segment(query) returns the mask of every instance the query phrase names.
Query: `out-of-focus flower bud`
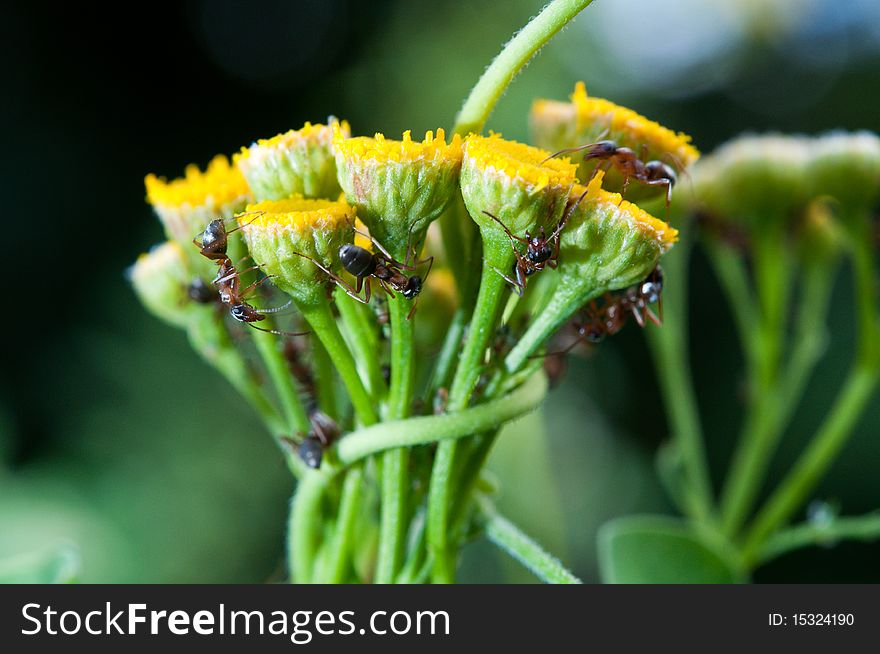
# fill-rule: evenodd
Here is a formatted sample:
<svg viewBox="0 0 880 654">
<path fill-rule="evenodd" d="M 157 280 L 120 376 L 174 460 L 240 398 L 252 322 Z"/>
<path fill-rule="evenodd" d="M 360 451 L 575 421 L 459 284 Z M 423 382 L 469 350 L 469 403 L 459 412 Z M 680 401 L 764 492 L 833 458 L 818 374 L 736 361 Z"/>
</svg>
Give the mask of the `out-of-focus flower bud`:
<svg viewBox="0 0 880 654">
<path fill-rule="evenodd" d="M 186 255 L 179 244 L 171 240 L 154 247 L 148 252 L 141 255 L 127 273 L 137 295 L 146 309 L 156 317 L 173 326 L 180 328 L 186 328 L 189 315 L 189 300 L 187 289 L 192 277 Z"/>
</svg>

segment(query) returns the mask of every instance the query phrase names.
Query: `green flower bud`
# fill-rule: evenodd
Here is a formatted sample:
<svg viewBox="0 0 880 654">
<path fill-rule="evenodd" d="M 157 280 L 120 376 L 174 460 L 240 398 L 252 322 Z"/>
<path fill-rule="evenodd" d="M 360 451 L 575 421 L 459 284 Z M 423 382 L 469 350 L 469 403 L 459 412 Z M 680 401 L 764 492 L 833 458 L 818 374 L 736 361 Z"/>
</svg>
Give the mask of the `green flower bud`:
<svg viewBox="0 0 880 654">
<path fill-rule="evenodd" d="M 327 302 L 328 275 L 314 262 L 337 274 L 340 270 L 338 251 L 341 245 L 352 242 L 355 210 L 343 200 L 335 201 L 295 197 L 285 200 L 263 202 L 247 206 L 246 214 L 239 219 L 250 253 L 266 274 L 274 275 L 274 284 L 290 295 L 300 308 L 311 307 Z"/>
<path fill-rule="evenodd" d="M 462 195 L 469 213 L 480 229 L 484 246 L 484 257 L 487 263 L 503 271 L 509 271 L 515 259 L 511 243 L 499 221 L 514 235 L 521 237 L 528 231 L 534 233 L 542 226 L 550 233 L 562 218 L 569 193 L 576 182 L 576 166 L 566 158 L 548 159 L 550 152 L 501 138 L 495 134 L 487 137 L 473 135 L 465 141 L 461 178 Z M 494 220 L 483 212 L 489 212 L 499 220 Z"/>
<path fill-rule="evenodd" d="M 225 156 L 218 155 L 208 165 L 204 173 L 195 165 L 187 166 L 185 176 L 171 181 L 150 174 L 145 179 L 148 202 L 152 205 L 164 227 L 166 236 L 181 245 L 192 262 L 198 254 L 197 250 L 192 251 L 192 239 L 203 230 L 210 221 L 218 218 L 229 219 L 244 208 L 250 198 L 250 192 L 245 179 L 237 169 L 231 165 Z"/>
<path fill-rule="evenodd" d="M 179 328 L 186 328 L 190 312 L 190 303 L 187 293 L 187 288 L 192 278 L 186 255 L 180 245 L 172 240 L 153 247 L 150 251 L 139 256 L 136 262 L 128 271 L 129 278 L 139 299 L 148 311 L 166 323 Z"/>
<path fill-rule="evenodd" d="M 690 144 L 691 137 L 668 129 L 644 117 L 632 110 L 603 99 L 588 96 L 583 82 L 578 82 L 569 103 L 539 99 L 534 102 L 530 114 L 530 126 L 535 144 L 554 152 L 583 146 L 602 140 L 613 140 L 618 146 L 630 148 L 644 163 L 653 160 L 662 161 L 680 173 L 684 171 L 699 158 L 699 151 Z M 663 191 L 662 187 L 642 185 L 631 179 L 627 189 L 628 197 L 637 199 L 655 196 Z M 597 167 L 603 164 L 602 160 L 592 159 L 580 162 L 578 173 L 580 180 L 591 180 Z M 619 171 L 611 165 L 606 172 L 605 187 L 620 192 L 624 181 Z M 572 153 L 572 157 L 577 159 L 579 155 Z"/>
<path fill-rule="evenodd" d="M 781 227 L 789 217 L 800 210 L 807 201 L 806 170 L 809 159 L 809 139 L 797 136 L 767 135 L 740 137 L 722 146 L 709 156 L 702 159 L 694 168 L 693 179 L 698 206 L 720 221 L 740 225 L 753 236 L 760 236 L 761 232 L 774 226 Z"/>
<path fill-rule="evenodd" d="M 404 132 L 402 141 L 388 140 L 380 133 L 373 138 L 363 137 L 350 138 L 337 128 L 334 142 L 339 181 L 348 201 L 356 207 L 359 215 L 375 238 L 396 257 L 403 258 L 409 245 L 416 247 L 421 243 L 428 225 L 439 216 L 446 207 L 456 191 L 462 156 L 460 136 L 455 135 L 447 145 L 444 130 L 438 129 L 436 139 L 430 130 L 422 142 L 414 142 L 409 131 Z"/>
<path fill-rule="evenodd" d="M 807 181 L 813 196 L 832 196 L 839 204 L 841 217 L 846 221 L 864 219 L 880 199 L 880 137 L 870 132 L 863 131 L 854 133 L 838 132 L 830 133 L 815 140 L 811 149 L 811 155 L 807 170 Z"/>
<path fill-rule="evenodd" d="M 340 123 L 334 118 L 330 118 L 327 125 L 305 123 L 303 128 L 258 141 L 234 156 L 234 162 L 245 177 L 257 201 L 279 200 L 299 195 L 308 198 L 336 198 L 340 191 L 337 179 L 332 143 L 334 129 L 346 134 L 351 131 L 347 122 Z"/>
<path fill-rule="evenodd" d="M 552 297 L 533 319 L 524 335 L 507 359 L 508 370 L 514 371 L 554 332 L 589 301 L 607 292 L 629 287 L 645 279 L 658 263 L 661 257 L 677 240 L 678 231 L 624 199 L 620 195 L 602 190 L 602 175 L 600 171 L 587 187 L 576 186 L 570 195 L 569 216 L 561 234 L 557 285 Z"/>
</svg>

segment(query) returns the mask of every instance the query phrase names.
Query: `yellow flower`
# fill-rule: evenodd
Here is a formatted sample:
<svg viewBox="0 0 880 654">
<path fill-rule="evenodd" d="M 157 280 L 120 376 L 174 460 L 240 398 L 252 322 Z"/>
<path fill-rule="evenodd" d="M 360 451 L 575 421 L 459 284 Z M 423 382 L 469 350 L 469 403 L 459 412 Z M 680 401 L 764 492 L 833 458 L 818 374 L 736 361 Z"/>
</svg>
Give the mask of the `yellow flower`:
<svg viewBox="0 0 880 654">
<path fill-rule="evenodd" d="M 328 277 L 315 262 L 334 272 L 339 272 L 338 251 L 341 245 L 352 242 L 355 210 L 343 200 L 307 199 L 299 196 L 279 201 L 266 201 L 250 205 L 238 219 L 251 255 L 267 274 L 276 276 L 273 280 L 277 286 L 286 292 L 302 307 L 326 301 L 325 294 Z"/>
<path fill-rule="evenodd" d="M 336 176 L 336 169 L 332 147 L 333 135 L 337 131 L 346 136 L 350 133 L 349 123 L 330 118 L 327 125 L 306 123 L 301 129 L 289 131 L 269 139 L 262 139 L 234 156 L 234 162 L 244 175 L 257 200 L 279 200 L 298 194 L 308 198 L 327 198 L 336 197 L 340 191 Z"/>
<path fill-rule="evenodd" d="M 246 181 L 237 168 L 230 165 L 229 161 L 224 155 L 218 155 L 208 165 L 204 173 L 195 165 L 186 166 L 184 177 L 170 181 L 152 174 L 146 176 L 145 181 L 148 202 L 153 206 L 163 225 L 167 236 L 185 247 L 191 247 L 191 240 L 212 220 L 219 218 L 228 219 L 243 208 L 251 196 Z"/>
<path fill-rule="evenodd" d="M 438 217 L 446 207 L 456 191 L 462 158 L 461 138 L 456 134 L 447 144 L 444 130 L 438 128 L 436 136 L 429 130 L 421 142 L 412 140 L 410 131 L 404 132 L 401 140 L 386 139 L 381 133 L 371 137 L 348 138 L 342 130 L 337 128 L 334 137 L 338 178 L 348 200 L 353 204 L 375 238 L 397 257 L 403 259 L 409 246 L 418 247 L 429 224 Z"/>
</svg>

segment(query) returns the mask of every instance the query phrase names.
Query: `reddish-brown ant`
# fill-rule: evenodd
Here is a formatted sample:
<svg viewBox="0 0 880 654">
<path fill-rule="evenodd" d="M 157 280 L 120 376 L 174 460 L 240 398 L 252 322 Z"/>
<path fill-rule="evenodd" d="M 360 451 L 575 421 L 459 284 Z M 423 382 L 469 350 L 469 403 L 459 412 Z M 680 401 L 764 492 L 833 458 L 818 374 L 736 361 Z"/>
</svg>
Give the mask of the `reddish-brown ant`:
<svg viewBox="0 0 880 654">
<path fill-rule="evenodd" d="M 515 279 L 508 276 L 493 266 L 489 266 L 513 286 L 515 292 L 521 297 L 524 293 L 528 277 L 548 267 L 556 270 L 558 262 L 561 232 L 571 214 L 586 195 L 586 190 L 582 195 L 568 207 L 551 234 L 547 236 L 543 225 L 539 229 L 539 234 L 533 237 L 528 230 L 523 238 L 512 234 L 508 227 L 496 216 L 484 210 L 483 213 L 500 225 L 509 239 L 516 258 L 513 270 Z M 525 244 L 527 249 L 524 255 L 516 247 L 517 243 Z"/>
<path fill-rule="evenodd" d="M 560 150 L 548 158 L 553 158 L 563 154 L 586 151 L 582 160 L 587 161 L 595 159 L 604 162 L 594 171 L 593 176 L 600 170 L 606 170 L 613 165 L 623 177 L 622 191 L 624 195 L 630 179 L 634 179 L 643 184 L 650 186 L 660 186 L 666 188 L 666 202 L 667 210 L 671 202 L 672 190 L 677 181 L 677 176 L 672 167 L 661 161 L 657 160 L 643 162 L 632 149 L 620 146 L 614 140 L 601 140 L 597 142 L 577 147 Z"/>
<path fill-rule="evenodd" d="M 310 416 L 311 428 L 307 435 L 299 441 L 289 437 L 282 437 L 281 440 L 284 445 L 298 454 L 298 455 L 309 468 L 316 469 L 320 467 L 324 453 L 340 435 L 339 427 L 333 419 L 319 410 L 314 410 Z"/>
<path fill-rule="evenodd" d="M 375 253 L 354 244 L 344 244 L 339 248 L 338 257 L 344 269 L 356 278 L 356 284 L 354 288 L 344 280 L 312 257 L 294 252 L 298 256 L 310 260 L 334 281 L 347 295 L 364 304 L 369 303 L 371 296 L 371 280 L 375 279 L 381 287 L 391 298 L 395 298 L 395 291 L 401 293 L 406 299 L 415 299 L 421 291 L 424 281 L 430 272 L 434 256 L 410 264 L 397 261 L 391 255 L 380 243 L 370 236 L 354 230 L 368 238 L 380 252 Z M 429 265 L 424 277 L 416 275 L 406 276 L 401 270 L 413 271 L 420 265 L 425 263 Z M 415 304 L 406 319 L 411 318 L 416 308 Z M 411 257 L 408 251 L 407 260 Z"/>
</svg>

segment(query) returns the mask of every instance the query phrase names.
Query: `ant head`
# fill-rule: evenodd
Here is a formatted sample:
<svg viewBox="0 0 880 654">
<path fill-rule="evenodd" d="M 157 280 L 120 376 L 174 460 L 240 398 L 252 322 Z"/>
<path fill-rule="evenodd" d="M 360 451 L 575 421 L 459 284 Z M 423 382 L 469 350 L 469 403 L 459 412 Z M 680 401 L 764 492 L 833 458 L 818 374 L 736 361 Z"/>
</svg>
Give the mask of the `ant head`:
<svg viewBox="0 0 880 654">
<path fill-rule="evenodd" d="M 674 186 L 677 181 L 677 177 L 675 171 L 667 164 L 658 160 L 651 160 L 644 165 L 649 179 L 655 180 L 660 179 L 664 179 L 669 180 L 670 185 Z"/>
<path fill-rule="evenodd" d="M 322 461 L 324 449 L 319 439 L 315 436 L 310 434 L 302 442 L 299 447 L 298 454 L 303 461 L 309 468 L 316 469 L 320 467 Z"/>
<path fill-rule="evenodd" d="M 264 319 L 266 317 L 261 314 L 252 306 L 245 302 L 231 306 L 230 311 L 230 315 L 236 320 L 240 322 L 250 323 L 259 321 Z"/>
<path fill-rule="evenodd" d="M 406 285 L 402 292 L 403 296 L 409 299 L 413 299 L 421 292 L 422 286 L 422 279 L 418 276 L 410 276 Z"/>
<path fill-rule="evenodd" d="M 651 304 L 658 302 L 661 296 L 663 287 L 663 274 L 659 266 L 648 276 L 648 278 L 639 285 L 639 293 L 646 303 Z"/>
<path fill-rule="evenodd" d="M 606 158 L 614 156 L 617 152 L 619 148 L 617 142 L 610 140 L 603 140 L 595 143 L 587 150 L 586 158 Z"/>
</svg>

